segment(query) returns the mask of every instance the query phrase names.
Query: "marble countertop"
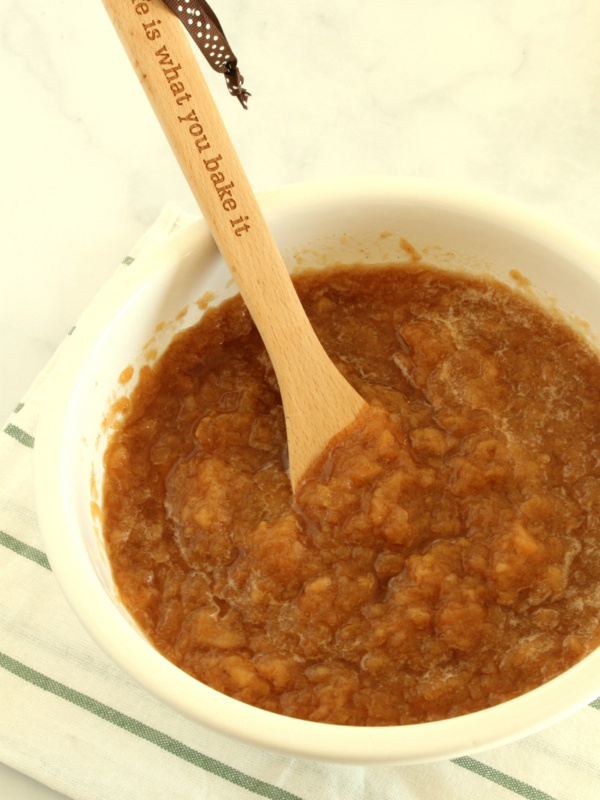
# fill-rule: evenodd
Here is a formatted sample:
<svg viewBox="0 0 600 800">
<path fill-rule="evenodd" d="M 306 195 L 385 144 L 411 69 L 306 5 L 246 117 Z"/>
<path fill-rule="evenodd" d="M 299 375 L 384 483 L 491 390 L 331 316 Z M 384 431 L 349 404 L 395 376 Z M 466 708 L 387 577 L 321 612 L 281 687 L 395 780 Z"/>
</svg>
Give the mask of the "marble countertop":
<svg viewBox="0 0 600 800">
<path fill-rule="evenodd" d="M 227 93 L 223 77 L 203 69 L 256 192 L 300 181 L 350 175 L 423 176 L 492 191 L 526 202 L 600 241 L 600 6 L 593 0 L 504 0 L 382 0 L 369 6 L 357 0 L 306 0 L 301 4 L 231 3 L 214 0 L 213 6 L 236 53 L 251 96 L 247 112 Z M 90 300 L 168 200 L 192 212 L 195 204 L 100 2 L 1 0 L 0 67 L 3 76 L 2 171 L 2 268 L 0 272 L 0 414 L 6 418 Z M 0 796 L 42 798 L 41 787 L 24 782 L 21 789 L 2 790 L 15 775 L 0 771 Z"/>
</svg>

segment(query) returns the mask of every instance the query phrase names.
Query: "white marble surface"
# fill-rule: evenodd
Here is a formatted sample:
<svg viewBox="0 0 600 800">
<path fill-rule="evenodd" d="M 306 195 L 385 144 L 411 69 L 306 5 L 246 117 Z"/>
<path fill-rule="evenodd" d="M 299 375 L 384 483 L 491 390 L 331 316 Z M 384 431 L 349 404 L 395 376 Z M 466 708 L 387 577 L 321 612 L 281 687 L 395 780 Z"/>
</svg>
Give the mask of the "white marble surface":
<svg viewBox="0 0 600 800">
<path fill-rule="evenodd" d="M 508 195 L 555 215 L 600 240 L 600 5 L 594 0 L 385 0 L 370 4 L 353 0 L 308 0 L 293 4 L 213 1 L 252 94 L 246 113 L 227 93 L 222 77 L 204 70 L 255 190 L 260 191 L 293 182 L 353 174 L 394 174 L 451 180 Z M 2 79 L 0 334 L 0 415 L 5 418 L 114 267 L 167 201 L 174 201 L 191 212 L 195 206 L 100 2 L 0 0 L 0 72 Z M 0 770 L 1 798 L 48 798 L 40 787 Z"/>
</svg>

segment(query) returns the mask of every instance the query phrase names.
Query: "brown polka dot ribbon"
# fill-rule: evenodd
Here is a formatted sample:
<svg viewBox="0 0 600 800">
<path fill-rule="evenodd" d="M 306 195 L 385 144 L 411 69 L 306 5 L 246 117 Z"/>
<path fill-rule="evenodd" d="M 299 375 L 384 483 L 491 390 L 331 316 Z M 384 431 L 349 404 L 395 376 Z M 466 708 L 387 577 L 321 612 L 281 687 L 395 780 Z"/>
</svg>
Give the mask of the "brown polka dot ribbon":
<svg viewBox="0 0 600 800">
<path fill-rule="evenodd" d="M 162 0 L 182 22 L 212 68 L 216 71 L 224 74 L 229 92 L 240 100 L 243 107 L 247 109 L 247 99 L 250 95 L 243 87 L 243 77 L 240 73 L 237 65 L 237 61 L 225 36 L 218 19 L 205 0 Z"/>
</svg>

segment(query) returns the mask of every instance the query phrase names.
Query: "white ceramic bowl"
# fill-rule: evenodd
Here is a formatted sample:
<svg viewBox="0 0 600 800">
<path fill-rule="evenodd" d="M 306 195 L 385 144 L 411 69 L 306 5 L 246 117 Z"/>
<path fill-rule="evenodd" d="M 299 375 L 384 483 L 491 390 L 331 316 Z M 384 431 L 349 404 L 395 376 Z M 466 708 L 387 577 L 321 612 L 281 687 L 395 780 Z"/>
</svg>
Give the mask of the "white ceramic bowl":
<svg viewBox="0 0 600 800">
<path fill-rule="evenodd" d="M 368 728 L 337 726 L 292 719 L 251 707 L 204 686 L 166 660 L 148 643 L 117 600 L 94 509 L 102 479 L 102 454 L 107 438 L 102 426 L 111 405 L 126 390 L 117 379 L 127 365 L 137 368 L 163 351 L 175 331 L 196 321 L 202 313 L 195 301 L 211 289 L 220 299 L 233 293 L 229 275 L 203 223 L 199 222 L 178 233 L 120 272 L 100 293 L 80 320 L 54 372 L 36 438 L 36 487 L 40 522 L 52 568 L 61 588 L 87 630 L 113 660 L 151 693 L 194 720 L 221 732 L 262 747 L 305 758 L 348 763 L 415 763 L 466 755 L 508 742 L 545 727 L 588 703 L 600 693 L 600 650 L 552 681 L 520 697 L 490 709 L 444 721 L 407 726 Z M 390 179 L 303 185 L 274 192 L 261 198 L 267 220 L 289 266 L 340 262 L 389 262 L 406 259 L 401 237 L 439 266 L 488 271 L 510 283 L 509 271 L 515 269 L 531 280 L 540 295 L 556 299 L 560 309 L 588 322 L 592 332 L 600 332 L 600 250 L 595 244 L 525 208 L 502 200 L 428 182 Z M 169 323 L 156 333 L 159 322 Z"/>
</svg>

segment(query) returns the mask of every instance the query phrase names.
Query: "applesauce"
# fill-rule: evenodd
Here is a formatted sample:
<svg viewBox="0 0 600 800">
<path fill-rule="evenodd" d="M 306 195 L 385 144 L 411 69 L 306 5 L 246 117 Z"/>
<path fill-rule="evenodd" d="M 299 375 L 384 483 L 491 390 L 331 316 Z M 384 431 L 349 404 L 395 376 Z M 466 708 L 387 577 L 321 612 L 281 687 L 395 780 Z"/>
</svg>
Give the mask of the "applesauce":
<svg viewBox="0 0 600 800">
<path fill-rule="evenodd" d="M 335 364 L 371 406 L 345 436 L 335 441 L 305 478 L 294 500 L 286 471 L 285 423 L 275 375 L 252 321 L 239 297 L 207 311 L 200 323 L 178 335 L 162 358 L 142 371 L 128 411 L 106 450 L 102 514 L 107 550 L 121 600 L 156 648 L 179 667 L 220 692 L 273 712 L 316 721 L 365 726 L 406 724 L 446 718 L 489 707 L 532 689 L 573 665 L 600 644 L 600 360 L 578 334 L 529 298 L 491 280 L 414 265 L 398 267 L 340 268 L 298 276 L 296 286 L 313 326 Z"/>
</svg>

